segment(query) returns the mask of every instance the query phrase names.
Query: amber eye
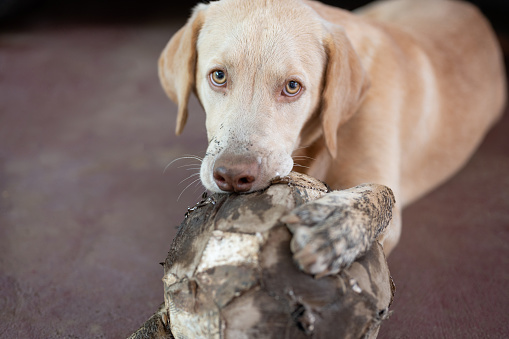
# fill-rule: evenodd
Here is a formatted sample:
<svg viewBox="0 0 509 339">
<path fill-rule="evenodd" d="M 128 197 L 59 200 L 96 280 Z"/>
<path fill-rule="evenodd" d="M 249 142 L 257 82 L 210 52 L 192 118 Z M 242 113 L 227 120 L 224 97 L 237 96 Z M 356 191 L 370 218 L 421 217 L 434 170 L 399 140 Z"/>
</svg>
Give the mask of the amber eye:
<svg viewBox="0 0 509 339">
<path fill-rule="evenodd" d="M 214 70 L 210 75 L 211 82 L 216 86 L 223 86 L 225 85 L 227 81 L 227 77 L 225 72 L 220 70 Z"/>
<path fill-rule="evenodd" d="M 287 82 L 283 91 L 285 95 L 290 96 L 294 96 L 298 94 L 301 90 L 301 86 L 299 82 L 295 81 L 292 80 L 292 81 Z"/>
</svg>

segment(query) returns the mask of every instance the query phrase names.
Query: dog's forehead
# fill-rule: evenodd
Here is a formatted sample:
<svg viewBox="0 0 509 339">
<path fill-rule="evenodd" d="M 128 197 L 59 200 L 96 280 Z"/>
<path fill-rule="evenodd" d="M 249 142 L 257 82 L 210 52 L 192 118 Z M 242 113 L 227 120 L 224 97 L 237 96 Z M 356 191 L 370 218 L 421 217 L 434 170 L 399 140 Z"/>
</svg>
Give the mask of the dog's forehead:
<svg viewBox="0 0 509 339">
<path fill-rule="evenodd" d="M 211 3 L 206 10 L 205 22 L 201 30 L 198 41 L 198 49 L 201 54 L 211 54 L 206 57 L 218 56 L 229 57 L 235 60 L 255 58 L 258 63 L 270 60 L 294 58 L 306 63 L 315 59 L 320 55 L 323 27 L 316 13 L 299 1 L 262 1 L 254 0 L 246 1 L 224 0 L 217 2 Z"/>
</svg>

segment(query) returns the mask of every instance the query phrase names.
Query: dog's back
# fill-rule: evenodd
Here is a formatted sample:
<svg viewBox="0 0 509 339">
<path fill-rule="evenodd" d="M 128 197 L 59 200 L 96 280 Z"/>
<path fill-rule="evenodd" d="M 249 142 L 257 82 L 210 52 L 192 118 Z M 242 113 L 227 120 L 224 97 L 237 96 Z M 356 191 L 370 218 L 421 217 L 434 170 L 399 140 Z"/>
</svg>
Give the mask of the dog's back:
<svg viewBox="0 0 509 339">
<path fill-rule="evenodd" d="M 453 86 L 458 90 L 472 95 L 473 87 L 481 99 L 470 98 L 474 101 L 490 101 L 495 109 L 488 110 L 495 115 L 500 114 L 505 101 L 505 73 L 503 68 L 502 53 L 491 26 L 476 7 L 466 2 L 439 0 L 419 1 L 401 0 L 375 2 L 358 10 L 357 14 L 392 27 L 396 27 L 409 34 L 429 57 L 434 69 L 442 74 L 445 81 L 442 90 L 447 91 L 447 87 Z M 491 84 L 492 87 L 479 88 L 480 84 Z"/>
<path fill-rule="evenodd" d="M 491 26 L 476 7 L 464 2 L 439 0 L 423 1 L 396 0 L 392 1 L 376 2 L 358 11 L 359 15 L 380 24 L 381 28 L 389 31 L 393 37 L 398 37 L 398 30 L 416 43 L 406 50 L 419 55 L 415 60 L 422 62 L 422 66 L 413 68 L 422 70 L 421 76 L 422 86 L 434 89 L 435 95 L 422 89 L 423 96 L 406 99 L 420 101 L 423 111 L 405 112 L 401 117 L 401 140 L 413 140 L 413 143 L 402 143 L 401 185 L 405 201 L 411 201 L 423 194 L 455 173 L 469 158 L 481 141 L 488 130 L 499 117 L 505 104 L 506 88 L 502 54 Z"/>
</svg>

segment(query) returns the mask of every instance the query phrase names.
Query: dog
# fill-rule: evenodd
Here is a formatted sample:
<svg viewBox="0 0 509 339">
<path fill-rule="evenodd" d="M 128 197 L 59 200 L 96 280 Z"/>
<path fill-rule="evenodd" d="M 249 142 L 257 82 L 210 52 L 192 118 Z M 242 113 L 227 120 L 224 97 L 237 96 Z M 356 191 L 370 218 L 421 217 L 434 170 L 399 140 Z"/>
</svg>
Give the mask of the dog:
<svg viewBox="0 0 509 339">
<path fill-rule="evenodd" d="M 186 25 L 173 36 L 159 58 L 159 75 L 164 90 L 178 106 L 176 133 L 181 134 L 187 118 L 187 102 L 191 92 L 195 93 L 206 113 L 206 126 L 209 144 L 201 166 L 200 177 L 204 186 L 212 192 L 250 192 L 266 188 L 273 178 L 285 176 L 294 168 L 327 182 L 334 191 L 321 199 L 304 205 L 284 219 L 293 232 L 292 249 L 295 261 L 306 272 L 319 276 L 338 272 L 365 252 L 373 240 L 381 241 L 387 256 L 398 242 L 401 230 L 401 209 L 448 179 L 466 163 L 489 129 L 500 116 L 505 103 L 506 86 L 502 54 L 493 31 L 488 22 L 472 4 L 442 0 L 419 1 L 397 0 L 374 2 L 354 12 L 350 12 L 314 1 L 298 0 L 222 0 L 197 5 Z M 340 191 L 363 183 L 374 183 L 384 186 L 361 189 L 366 205 L 381 210 L 383 202 L 388 200 L 393 218 L 386 227 L 378 225 L 369 208 L 361 208 L 365 218 L 350 217 L 349 211 L 359 202 L 359 189 Z M 397 205 L 392 206 L 393 199 L 370 199 L 384 187 L 390 188 Z M 341 213 L 342 225 L 330 213 Z"/>
</svg>

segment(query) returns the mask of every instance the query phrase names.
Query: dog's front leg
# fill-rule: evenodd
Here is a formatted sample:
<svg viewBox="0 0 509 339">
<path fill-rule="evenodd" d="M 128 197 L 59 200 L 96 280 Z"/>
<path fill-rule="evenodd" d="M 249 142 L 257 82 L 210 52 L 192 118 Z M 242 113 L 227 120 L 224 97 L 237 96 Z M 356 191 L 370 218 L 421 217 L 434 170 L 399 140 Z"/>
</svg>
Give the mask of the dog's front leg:
<svg viewBox="0 0 509 339">
<path fill-rule="evenodd" d="M 391 221 L 395 200 L 393 193 L 388 187 L 374 184 L 363 184 L 347 190 L 334 191 L 317 200 L 304 204 L 282 218 L 292 233 L 291 249 L 294 254 L 294 259 L 301 269 L 318 277 L 339 272 L 343 268 L 347 267 L 370 248 L 372 242 L 382 234 Z"/>
</svg>

